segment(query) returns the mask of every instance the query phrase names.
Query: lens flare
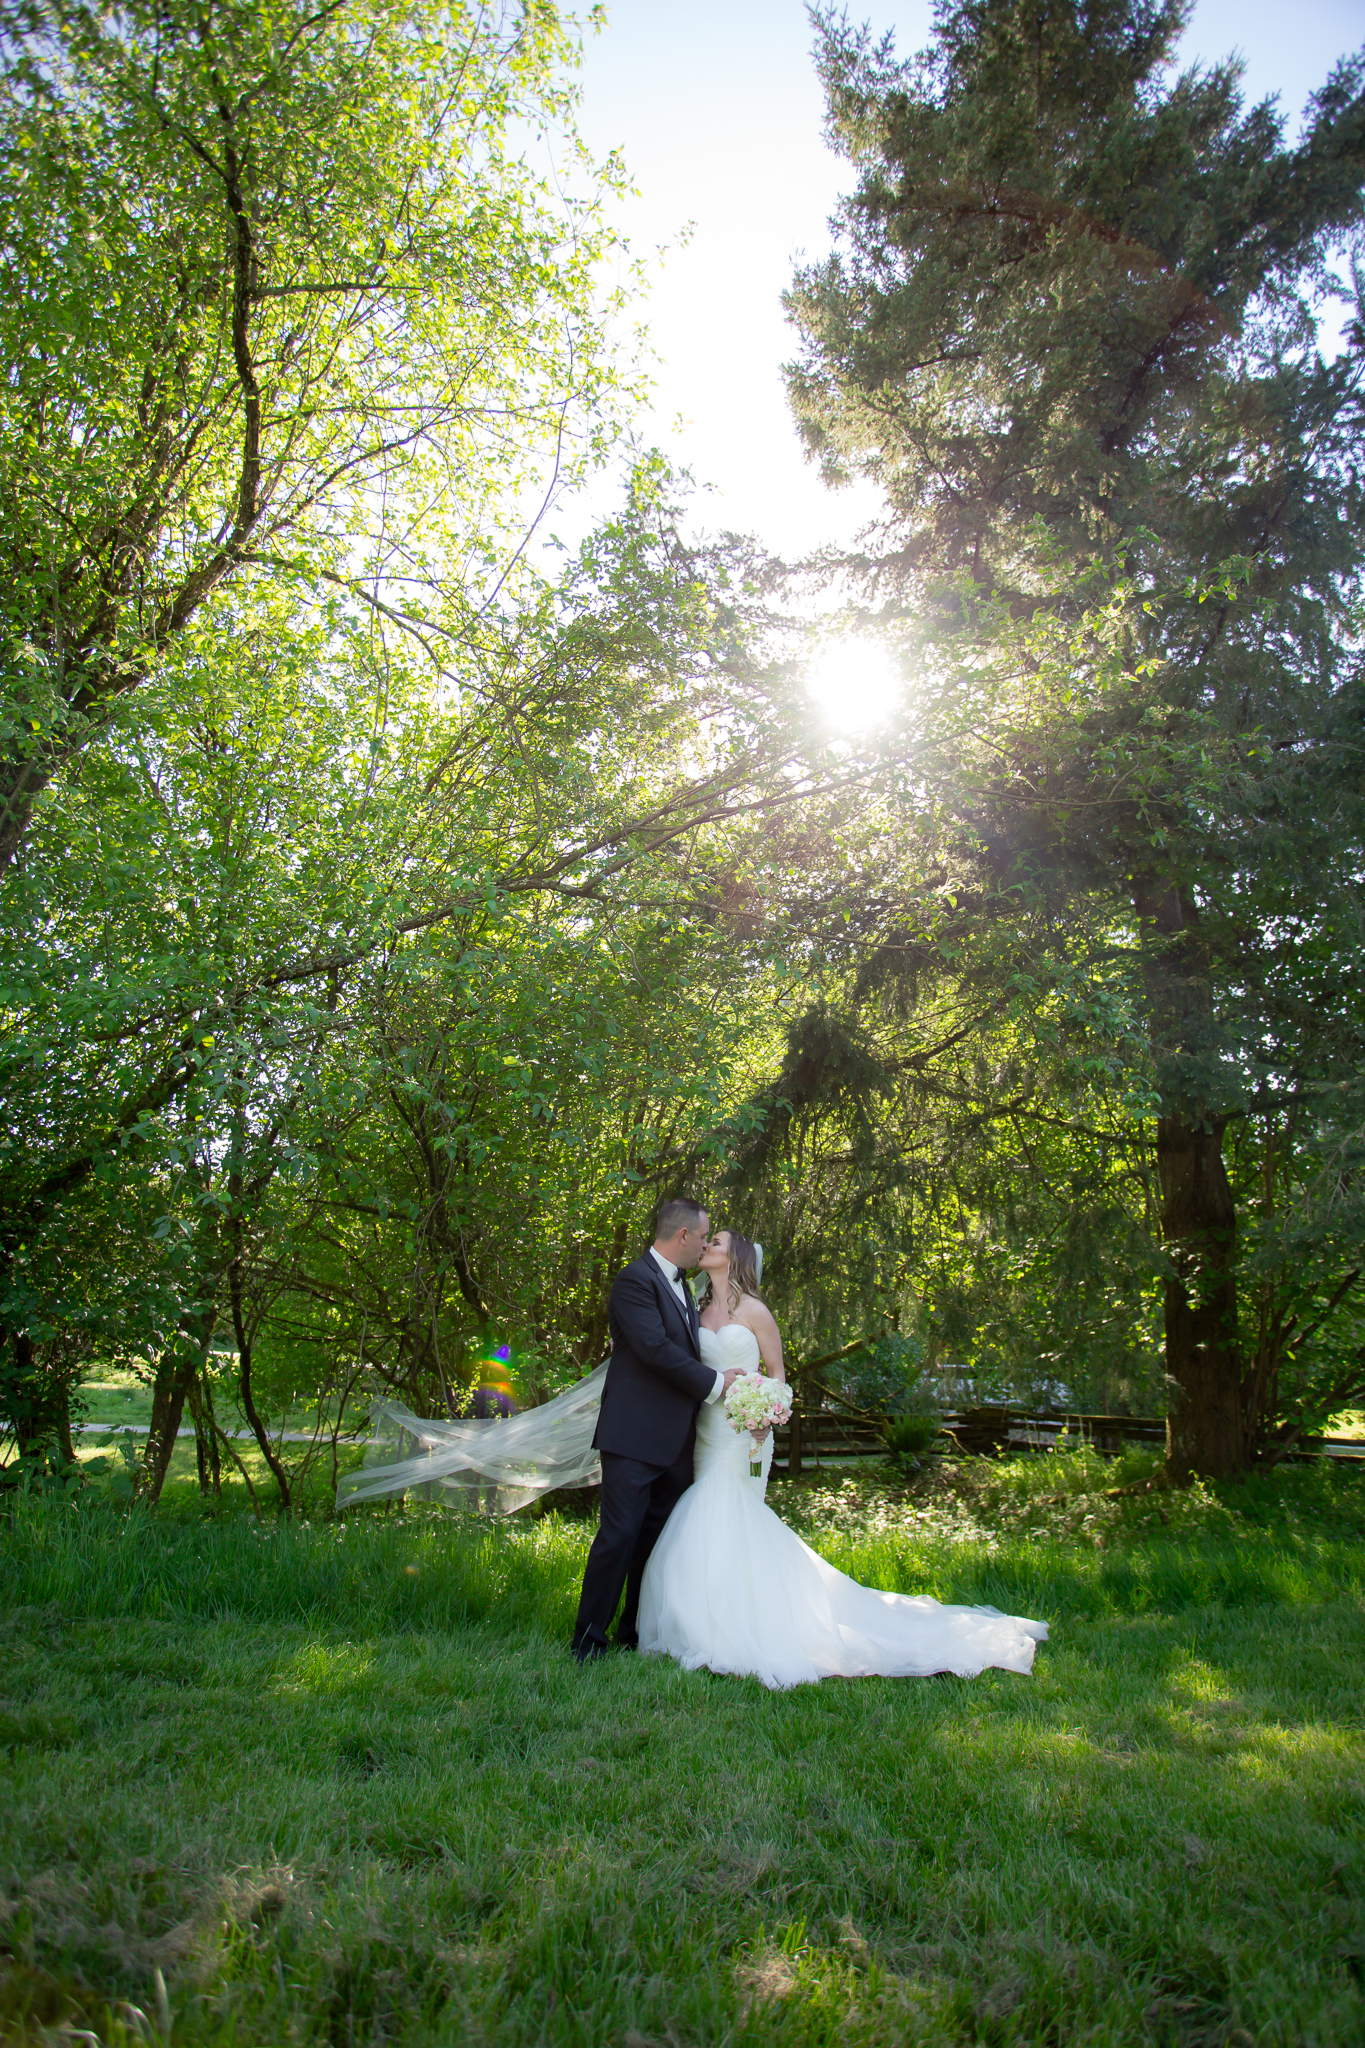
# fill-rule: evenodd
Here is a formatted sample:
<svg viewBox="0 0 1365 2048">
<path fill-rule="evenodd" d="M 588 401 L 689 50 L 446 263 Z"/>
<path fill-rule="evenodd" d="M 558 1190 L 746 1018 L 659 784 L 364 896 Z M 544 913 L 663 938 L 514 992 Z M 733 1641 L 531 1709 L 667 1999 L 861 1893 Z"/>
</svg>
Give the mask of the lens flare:
<svg viewBox="0 0 1365 2048">
<path fill-rule="evenodd" d="M 489 1345 L 477 1364 L 477 1383 L 473 1390 L 472 1411 L 476 1419 L 512 1415 L 517 1409 L 515 1391 L 509 1369 L 511 1344 Z"/>
</svg>

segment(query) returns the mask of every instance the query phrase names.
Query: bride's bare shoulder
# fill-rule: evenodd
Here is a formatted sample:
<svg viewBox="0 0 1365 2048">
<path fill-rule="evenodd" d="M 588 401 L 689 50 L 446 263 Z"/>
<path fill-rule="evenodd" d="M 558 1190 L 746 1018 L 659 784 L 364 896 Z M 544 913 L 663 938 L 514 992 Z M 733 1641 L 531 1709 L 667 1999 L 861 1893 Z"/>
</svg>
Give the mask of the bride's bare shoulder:
<svg viewBox="0 0 1365 2048">
<path fill-rule="evenodd" d="M 755 1296 L 745 1295 L 735 1312 L 735 1319 L 743 1323 L 757 1339 L 764 1365 L 775 1377 L 784 1378 L 782 1341 L 776 1322 L 767 1306 Z"/>
</svg>

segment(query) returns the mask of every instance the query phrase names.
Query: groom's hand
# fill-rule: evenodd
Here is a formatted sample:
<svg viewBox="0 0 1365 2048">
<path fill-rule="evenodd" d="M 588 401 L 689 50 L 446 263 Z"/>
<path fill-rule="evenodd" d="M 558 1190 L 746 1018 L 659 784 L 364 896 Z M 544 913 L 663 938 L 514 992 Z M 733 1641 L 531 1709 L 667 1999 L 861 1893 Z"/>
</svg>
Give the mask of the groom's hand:
<svg viewBox="0 0 1365 2048">
<path fill-rule="evenodd" d="M 722 1386 L 720 1398 L 724 1399 L 733 1383 L 738 1379 L 746 1375 L 739 1369 L 727 1369 L 722 1376 Z"/>
</svg>

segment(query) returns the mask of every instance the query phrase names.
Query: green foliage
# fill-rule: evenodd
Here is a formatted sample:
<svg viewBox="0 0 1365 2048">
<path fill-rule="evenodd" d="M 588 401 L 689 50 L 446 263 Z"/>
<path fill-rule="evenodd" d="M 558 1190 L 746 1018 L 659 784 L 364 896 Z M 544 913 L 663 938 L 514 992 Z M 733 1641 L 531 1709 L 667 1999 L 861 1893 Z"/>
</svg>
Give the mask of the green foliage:
<svg viewBox="0 0 1365 2048">
<path fill-rule="evenodd" d="M 524 494 L 548 460 L 567 482 L 614 431 L 618 368 L 603 355 L 597 269 L 607 245 L 570 115 L 573 43 L 553 9 L 511 17 L 369 0 L 336 8 L 14 7 L 6 10 L 0 105 L 5 279 L 0 450 L 13 543 L 0 584 L 5 675 L 0 719 L 5 1133 L 0 1141 L 0 1409 L 23 1457 L 61 1452 L 73 1380 L 92 1346 L 148 1357 L 157 1382 L 147 1484 L 160 1486 L 179 1416 L 229 1302 L 249 1410 L 248 1229 L 279 1225 L 278 1190 L 301 1192 L 366 1085 L 326 1054 L 355 1024 L 363 968 L 454 914 L 495 921 L 506 866 L 524 889 L 581 865 L 583 806 L 539 802 L 538 773 L 517 775 L 520 694 L 555 627 L 553 602 L 533 591 L 511 624 L 495 607 L 519 591 Z M 528 124 L 562 134 L 573 176 L 550 187 L 512 147 Z M 603 662 L 562 634 L 549 693 L 566 704 Z"/>
<path fill-rule="evenodd" d="M 771 1255 L 771 1291 L 810 1354 L 834 1347 L 858 1329 L 885 1329 L 922 1348 L 928 1372 L 942 1360 L 970 1361 L 974 1386 L 1002 1397 L 1160 1411 L 1165 1394 L 1156 1342 L 1160 1264 L 1152 1239 L 1155 1171 L 1144 1115 L 1151 1106 L 1130 978 L 1103 932 L 1064 929 L 1041 909 L 1014 902 L 1009 922 L 982 912 L 1001 907 L 967 846 L 944 837 L 952 878 L 942 894 L 927 893 L 892 934 L 878 933 L 886 897 L 915 887 L 914 845 L 883 867 L 866 927 L 846 943 L 842 981 L 864 1060 L 877 1066 L 878 1084 L 861 1103 L 786 1090 L 783 1110 L 737 1158 L 740 1192 Z M 754 1105 L 765 1118 L 775 1087 Z"/>
<path fill-rule="evenodd" d="M 808 356 L 793 385 L 813 446 L 883 478 L 895 530 L 865 589 L 915 668 L 916 690 L 885 745 L 833 741 L 811 718 L 772 569 L 746 544 L 688 547 L 657 457 L 551 587 L 527 567 L 516 523 L 552 441 L 562 482 L 604 449 L 624 394 L 595 277 L 609 245 L 571 122 L 572 27 L 546 8 L 518 17 L 355 0 L 338 9 L 9 8 L 0 95 L 6 278 L 0 444 L 14 539 L 4 585 L 8 770 L 0 897 L 0 1424 L 26 1473 L 67 1484 L 73 1402 L 94 1361 L 140 1372 L 152 1396 L 139 1496 L 157 1497 L 188 1412 L 207 1491 L 239 1460 L 283 1502 L 310 1496 L 373 1391 L 439 1413 L 495 1369 L 535 1401 L 601 1357 L 610 1273 L 641 1244 L 657 1196 L 687 1186 L 767 1245 L 770 1293 L 796 1360 L 874 1341 L 841 1382 L 860 1404 L 912 1407 L 945 1358 L 969 1361 L 973 1386 L 1096 1407 L 1161 1407 L 1172 1379 L 1171 1302 L 1241 1322 L 1240 1420 L 1255 1443 L 1347 1404 L 1360 1377 L 1361 804 L 1355 344 L 1328 365 L 1311 348 L 1330 240 L 1358 219 L 1359 83 L 1349 65 L 1322 94 L 1305 149 L 1286 150 L 1266 109 L 1241 112 L 1232 73 L 1161 86 L 1172 11 L 1032 12 L 1000 1 L 943 13 L 934 63 L 911 71 L 830 20 L 821 41 L 834 124 L 861 175 L 839 255 L 795 288 Z M 1204 1156 L 1228 1216 L 1173 1227 L 1172 1136 Z M 563 138 L 564 194 L 537 180 L 512 142 L 540 124 Z M 1001 86 L 1029 43 L 1031 115 Z"/>
<path fill-rule="evenodd" d="M 321 604 L 342 591 L 438 647 L 466 629 L 509 564 L 518 499 L 552 448 L 566 476 L 611 427 L 603 404 L 618 378 L 603 354 L 596 272 L 608 244 L 595 210 L 534 175 L 509 138 L 526 125 L 564 132 L 567 165 L 590 169 L 572 131 L 563 66 L 574 50 L 552 8 L 518 16 L 383 0 L 312 10 L 299 4 L 104 8 L 36 3 L 7 8 L 0 128 L 6 290 L 0 315 L 0 459 L 13 544 L 1 589 L 7 666 L 1 844 L 12 851 L 52 768 L 99 730 L 117 698 L 143 682 L 218 591 L 276 572 Z"/>
<path fill-rule="evenodd" d="M 848 1398 L 865 1409 L 892 1412 L 923 1403 L 929 1396 L 924 1384 L 924 1345 L 918 1337 L 891 1332 L 826 1368 L 825 1376 L 833 1379 Z"/>
<path fill-rule="evenodd" d="M 932 1415 L 907 1415 L 897 1417 L 887 1424 L 884 1432 L 886 1444 L 893 1463 L 902 1465 L 917 1458 L 931 1446 L 940 1433 L 939 1419 Z"/>
<path fill-rule="evenodd" d="M 458 1401 L 492 1345 L 511 1346 L 523 1393 L 532 1399 L 600 1356 L 609 1271 L 644 1238 L 650 1206 L 670 1180 L 711 1175 L 711 1135 L 768 1050 L 755 996 L 776 970 L 762 944 L 738 950 L 709 902 L 756 805 L 797 802 L 778 709 L 729 676 L 718 731 L 714 573 L 681 548 L 647 467 L 622 518 L 601 533 L 561 583 L 468 645 L 462 695 L 435 707 L 431 669 L 344 612 L 312 623 L 282 587 L 267 585 L 184 633 L 157 676 L 43 799 L 26 859 L 3 874 L 8 1133 L 0 1143 L 0 1198 L 10 1252 L 4 1310 L 40 1400 L 31 1416 L 10 1371 L 9 1423 L 26 1445 L 60 1430 L 64 1386 L 91 1348 L 140 1361 L 157 1382 L 148 1486 L 164 1478 L 173 1412 L 195 1387 L 228 1392 L 210 1358 L 231 1347 L 233 1390 L 247 1412 L 321 1398 L 333 1422 L 349 1390 L 396 1384 L 420 1407 Z M 708 907 L 682 931 L 676 907 L 691 898 Z M 733 667 L 738 636 L 732 604 L 723 630 Z"/>
<path fill-rule="evenodd" d="M 1243 108 L 1235 62 L 1172 78 L 1168 75 L 1185 12 L 1179 5 L 1036 6 L 1031 0 L 971 0 L 939 10 L 931 50 L 909 64 L 832 12 L 822 15 L 819 60 L 834 140 L 859 171 L 858 190 L 843 205 L 839 251 L 798 275 L 789 298 L 807 353 L 790 375 L 797 419 L 832 478 L 863 470 L 882 483 L 894 522 L 914 529 L 880 564 L 888 579 L 963 572 L 980 593 L 1025 590 L 1056 549 L 1073 561 L 1101 561 L 1141 530 L 1154 579 L 1172 582 L 1240 553 L 1287 592 L 1307 546 L 1320 568 L 1316 585 L 1288 603 L 1332 604 L 1324 583 L 1353 562 L 1351 491 L 1293 535 L 1277 496 L 1291 477 L 1298 496 L 1315 465 L 1342 463 L 1354 414 L 1355 364 L 1324 364 L 1312 351 L 1331 255 L 1361 222 L 1365 134 L 1361 59 L 1344 60 L 1312 102 L 1303 141 L 1286 148 L 1274 102 Z M 1192 608 L 1178 625 L 1203 640 Z M 1326 440 L 1305 446 L 1310 417 Z"/>
</svg>

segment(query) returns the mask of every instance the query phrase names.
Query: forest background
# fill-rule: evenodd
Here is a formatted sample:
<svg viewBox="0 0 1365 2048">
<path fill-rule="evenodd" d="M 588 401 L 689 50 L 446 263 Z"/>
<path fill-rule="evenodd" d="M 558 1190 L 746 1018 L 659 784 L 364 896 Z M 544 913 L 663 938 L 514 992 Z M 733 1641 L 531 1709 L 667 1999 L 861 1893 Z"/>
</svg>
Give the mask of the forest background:
<svg viewBox="0 0 1365 2048">
<path fill-rule="evenodd" d="M 224 1397 L 237 1401 L 287 1501 L 286 1413 L 332 1420 L 380 1386 L 441 1413 L 503 1364 L 522 1399 L 541 1399 L 601 1357 L 610 1273 L 645 1241 L 654 1202 L 685 1186 L 767 1245 L 765 1284 L 797 1361 L 865 1337 L 912 1390 L 950 1359 L 991 1392 L 1169 1413 L 1171 1474 L 1235 1472 L 1365 1397 L 1360 400 L 1365 69 L 1344 58 L 1291 142 L 1273 106 L 1242 103 L 1235 66 L 1176 72 L 1180 6 L 945 6 L 918 65 L 830 14 L 814 23 L 831 133 L 851 169 L 834 251 L 792 279 L 790 403 L 824 475 L 869 485 L 883 510 L 861 543 L 792 566 L 743 537 L 689 538 L 682 480 L 636 449 L 623 505 L 557 568 L 527 545 L 527 504 L 569 490 L 629 443 L 639 374 L 622 342 L 632 284 L 603 208 L 625 173 L 591 161 L 572 128 L 576 28 L 547 8 L 473 14 L 394 3 L 308 9 L 6 7 L 3 26 L 4 633 L 0 1405 L 12 1480 L 70 1484 L 77 1391 L 98 1360 L 146 1378 L 152 1425 L 128 1485 L 154 1502 L 188 1410 L 213 1484 Z M 874 649 L 895 679 L 875 722 L 846 730 L 809 677 L 858 678 Z"/>
</svg>

